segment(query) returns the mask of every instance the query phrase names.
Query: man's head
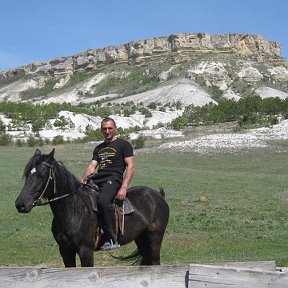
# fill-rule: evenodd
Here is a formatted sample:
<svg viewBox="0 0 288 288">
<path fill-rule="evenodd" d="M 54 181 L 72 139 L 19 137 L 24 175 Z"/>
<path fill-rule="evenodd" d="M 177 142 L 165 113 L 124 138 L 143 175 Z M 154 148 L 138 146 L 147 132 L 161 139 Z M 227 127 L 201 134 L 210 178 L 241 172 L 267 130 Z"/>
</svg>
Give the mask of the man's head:
<svg viewBox="0 0 288 288">
<path fill-rule="evenodd" d="M 101 131 L 105 139 L 105 141 L 110 142 L 116 139 L 116 133 L 117 129 L 115 121 L 111 118 L 109 117 L 105 117 L 101 122 Z"/>
</svg>

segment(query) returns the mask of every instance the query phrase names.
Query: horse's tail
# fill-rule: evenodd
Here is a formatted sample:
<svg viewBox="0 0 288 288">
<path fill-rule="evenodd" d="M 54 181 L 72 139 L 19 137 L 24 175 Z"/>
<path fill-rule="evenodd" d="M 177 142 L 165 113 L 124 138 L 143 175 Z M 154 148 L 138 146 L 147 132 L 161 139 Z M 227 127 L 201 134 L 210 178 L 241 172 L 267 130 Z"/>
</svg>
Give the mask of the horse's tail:
<svg viewBox="0 0 288 288">
<path fill-rule="evenodd" d="M 111 255 L 114 259 L 123 260 L 121 261 L 130 260 L 135 260 L 135 262 L 131 265 L 133 265 L 141 261 L 142 259 L 142 257 L 138 249 L 135 250 L 130 254 L 126 256 L 117 256 Z"/>
<path fill-rule="evenodd" d="M 165 198 L 165 192 L 162 186 L 161 188 L 160 186 L 160 190 L 159 191 L 162 197 Z"/>
</svg>

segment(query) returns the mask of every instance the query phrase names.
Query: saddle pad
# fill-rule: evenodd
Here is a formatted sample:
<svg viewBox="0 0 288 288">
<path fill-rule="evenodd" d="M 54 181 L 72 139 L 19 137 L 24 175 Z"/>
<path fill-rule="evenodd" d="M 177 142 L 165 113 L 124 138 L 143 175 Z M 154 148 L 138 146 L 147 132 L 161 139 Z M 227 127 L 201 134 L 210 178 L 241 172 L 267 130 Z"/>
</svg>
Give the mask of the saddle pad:
<svg viewBox="0 0 288 288">
<path fill-rule="evenodd" d="M 131 203 L 128 198 L 124 198 L 126 199 L 121 203 L 121 205 L 116 204 L 117 207 L 120 211 L 121 209 L 122 214 L 124 211 L 124 215 L 129 214 L 135 211 L 134 210 L 134 209 Z"/>
</svg>

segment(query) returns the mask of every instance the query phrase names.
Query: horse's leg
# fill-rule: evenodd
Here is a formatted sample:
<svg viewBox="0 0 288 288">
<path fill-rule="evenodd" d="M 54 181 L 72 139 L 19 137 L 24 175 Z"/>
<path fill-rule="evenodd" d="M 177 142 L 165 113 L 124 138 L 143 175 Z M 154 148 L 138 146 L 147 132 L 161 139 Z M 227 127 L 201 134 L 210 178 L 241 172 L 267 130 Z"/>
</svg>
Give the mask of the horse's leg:
<svg viewBox="0 0 288 288">
<path fill-rule="evenodd" d="M 65 267 L 76 267 L 76 249 L 72 246 L 71 245 L 69 241 L 65 235 L 59 227 L 58 223 L 57 222 L 54 217 L 52 224 L 52 231 L 54 238 L 58 244 L 60 254 L 62 257 Z"/>
<path fill-rule="evenodd" d="M 143 232 L 136 240 L 135 238 L 135 242 L 140 253 L 142 258 L 140 265 L 152 265 L 150 254 L 151 256 L 150 246 L 148 242 L 149 241 L 146 232 Z"/>
<path fill-rule="evenodd" d="M 81 267 L 93 267 L 94 263 L 94 252 L 93 254 L 94 250 L 86 246 L 82 245 L 81 244 L 79 251 L 80 263 L 81 261 Z"/>
<path fill-rule="evenodd" d="M 66 247 L 68 246 L 63 245 L 59 245 L 59 250 L 63 260 L 64 264 L 66 268 L 71 267 L 76 267 L 76 250 Z"/>
<path fill-rule="evenodd" d="M 163 236 L 156 233 L 151 232 L 148 237 L 149 240 L 148 241 L 150 248 L 150 261 L 151 261 L 149 265 L 160 265 L 160 253 Z"/>
<path fill-rule="evenodd" d="M 160 253 L 163 236 L 158 233 L 152 232 L 146 232 L 139 236 L 135 241 L 137 245 L 139 251 L 142 257 L 142 261 L 141 261 L 140 265 L 160 265 Z"/>
</svg>

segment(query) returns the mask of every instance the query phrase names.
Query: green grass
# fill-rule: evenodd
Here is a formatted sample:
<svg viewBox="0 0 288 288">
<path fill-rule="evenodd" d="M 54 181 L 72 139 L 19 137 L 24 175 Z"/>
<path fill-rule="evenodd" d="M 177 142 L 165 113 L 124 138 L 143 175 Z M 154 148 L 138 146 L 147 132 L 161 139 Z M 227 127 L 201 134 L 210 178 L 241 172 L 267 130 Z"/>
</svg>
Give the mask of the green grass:
<svg viewBox="0 0 288 288">
<path fill-rule="evenodd" d="M 208 263 L 230 261 L 253 261 L 276 260 L 278 266 L 288 266 L 288 208 L 288 178 L 286 174 L 288 170 L 287 152 L 277 152 L 257 151 L 235 154 L 202 155 L 194 153 L 143 153 L 136 151 L 136 172 L 132 185 L 146 185 L 156 189 L 163 186 L 171 210 L 171 214 L 162 249 L 162 264 L 197 263 Z M 14 207 L 14 202 L 23 184 L 21 175 L 25 165 L 34 152 L 36 148 L 10 147 L 0 147 L 1 162 L 0 169 L 0 199 L 0 241 L 1 245 L 0 266 L 30 266 L 39 265 L 51 267 L 63 267 L 58 248 L 50 231 L 52 215 L 49 207 L 37 207 L 28 214 L 19 214 Z M 80 178 L 90 159 L 93 148 L 92 144 L 69 144 L 56 147 L 56 158 L 64 163 L 69 170 Z M 125 265 L 114 261 L 107 252 L 95 252 L 95 266 Z M 133 243 L 112 253 L 127 254 L 135 248 Z M 206 195 L 207 202 L 199 202 L 200 195 Z M 43 152 L 48 153 L 53 148 L 44 146 Z M 282 143 L 283 148 L 287 145 Z"/>
</svg>

